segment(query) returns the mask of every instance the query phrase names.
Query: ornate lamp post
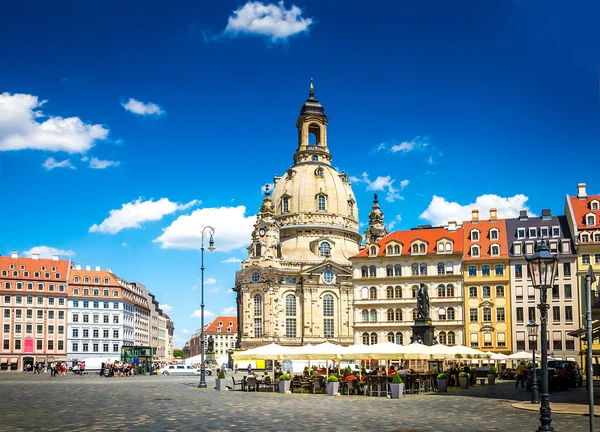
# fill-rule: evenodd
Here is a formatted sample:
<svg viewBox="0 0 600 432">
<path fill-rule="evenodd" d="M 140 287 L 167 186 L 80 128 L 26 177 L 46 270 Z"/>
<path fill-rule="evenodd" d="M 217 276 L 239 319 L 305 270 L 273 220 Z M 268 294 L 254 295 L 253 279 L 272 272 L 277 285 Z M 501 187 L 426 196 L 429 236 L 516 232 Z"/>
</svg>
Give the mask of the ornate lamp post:
<svg viewBox="0 0 600 432">
<path fill-rule="evenodd" d="M 535 350 L 537 343 L 539 325 L 532 319 L 527 326 L 526 325 L 529 339 L 533 346 L 533 371 L 532 375 L 533 379 L 532 388 L 532 398 L 531 403 L 536 404 L 540 403 L 539 398 L 539 391 L 538 389 L 535 362 Z"/>
<path fill-rule="evenodd" d="M 550 252 L 547 244 L 543 240 L 539 245 L 536 253 L 527 258 L 528 270 L 531 277 L 533 286 L 540 290 L 540 301 L 538 308 L 541 314 L 541 333 L 542 390 L 540 412 L 540 424 L 537 432 L 554 431 L 554 429 L 551 425 L 551 411 L 549 403 L 548 376 L 547 353 L 548 349 L 547 344 L 547 313 L 549 306 L 547 303 L 547 289 L 553 286 L 557 268 L 558 259 Z"/>
<path fill-rule="evenodd" d="M 207 386 L 205 379 L 205 342 L 204 319 L 204 268 L 204 240 L 207 230 L 209 230 L 209 245 L 208 249 L 211 253 L 215 250 L 213 237 L 214 233 L 214 228 L 210 226 L 206 226 L 202 229 L 201 242 L 201 369 L 200 380 L 198 388 L 206 388 Z"/>
</svg>

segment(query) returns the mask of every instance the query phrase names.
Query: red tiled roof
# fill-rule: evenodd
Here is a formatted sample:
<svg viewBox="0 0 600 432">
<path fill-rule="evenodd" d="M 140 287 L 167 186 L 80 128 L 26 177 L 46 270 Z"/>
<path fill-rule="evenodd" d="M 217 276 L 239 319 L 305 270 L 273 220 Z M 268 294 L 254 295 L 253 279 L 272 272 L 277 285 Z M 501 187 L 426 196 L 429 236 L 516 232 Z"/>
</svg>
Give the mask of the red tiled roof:
<svg viewBox="0 0 600 432">
<path fill-rule="evenodd" d="M 508 244 L 506 232 L 506 225 L 503 219 L 493 221 L 483 220 L 478 222 L 468 221 L 463 222 L 465 251 L 464 258 L 465 261 L 474 260 L 508 258 Z M 500 245 L 500 255 L 496 256 L 490 255 L 492 243 Z M 473 257 L 470 254 L 471 245 L 476 245 L 480 246 L 479 257 Z M 490 229 L 497 228 L 499 232 L 497 241 L 490 238 Z M 475 229 L 479 230 L 479 241 L 471 241 L 471 231 Z"/>
<path fill-rule="evenodd" d="M 578 229 L 584 230 L 589 229 L 600 229 L 600 210 L 591 210 L 591 201 L 595 200 L 600 202 L 600 195 L 595 195 L 593 196 L 589 196 L 584 199 L 579 199 L 577 196 L 569 197 L 571 205 L 572 206 L 575 220 Z M 595 220 L 596 224 L 594 225 L 587 225 L 586 223 L 585 216 L 590 213 L 592 213 L 596 216 Z"/>
<path fill-rule="evenodd" d="M 222 333 L 232 333 L 232 334 L 237 332 L 237 317 L 225 316 L 220 316 L 215 318 L 213 322 L 206 327 L 205 332 Z M 227 328 L 230 328 L 230 332 L 227 332 Z M 218 325 L 220 321 L 223 325 Z M 231 321 L 232 325 L 230 327 L 229 324 Z M 216 330 L 220 327 L 220 331 Z"/>
<path fill-rule="evenodd" d="M 402 249 L 401 256 L 411 256 L 411 243 L 416 240 L 422 240 L 427 243 L 427 254 L 437 254 L 437 241 L 444 238 L 453 240 L 453 253 L 462 253 L 463 249 L 463 236 L 461 227 L 457 227 L 456 231 L 449 232 L 447 228 L 440 227 L 438 228 L 427 228 L 402 231 L 396 231 L 389 234 L 378 242 L 379 250 L 377 256 L 382 257 L 386 256 L 386 247 L 389 242 L 398 243 L 402 244 Z M 351 258 L 364 258 L 369 257 L 369 248 L 365 248 L 356 255 Z"/>
<path fill-rule="evenodd" d="M 8 279 L 31 280 L 66 281 L 70 260 L 35 259 L 31 258 L 12 258 L 9 256 L 0 256 L 0 270 L 8 270 L 8 276 L 0 276 L 0 277 Z M 40 277 L 34 277 L 34 272 L 40 272 Z M 24 271 L 28 271 L 30 276 L 24 277 Z M 18 276 L 12 276 L 13 271 L 18 271 Z M 50 277 L 46 278 L 44 273 L 50 273 Z M 24 270 L 20 269 L 21 264 L 25 266 Z M 14 268 L 10 268 L 10 264 L 14 264 Z M 56 274 L 60 274 L 60 278 L 56 278 Z M 42 270 L 42 266 L 47 269 Z M 55 271 L 51 270 L 55 267 Z"/>
</svg>

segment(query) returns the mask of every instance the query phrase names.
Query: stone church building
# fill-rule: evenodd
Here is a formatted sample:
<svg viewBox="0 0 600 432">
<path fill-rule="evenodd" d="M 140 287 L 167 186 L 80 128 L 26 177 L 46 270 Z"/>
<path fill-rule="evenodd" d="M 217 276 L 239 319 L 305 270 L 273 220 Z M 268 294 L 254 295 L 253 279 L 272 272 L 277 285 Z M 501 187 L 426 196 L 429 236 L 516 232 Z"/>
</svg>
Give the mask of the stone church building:
<svg viewBox="0 0 600 432">
<path fill-rule="evenodd" d="M 309 97 L 303 105 L 297 121 L 298 143 L 293 159 L 294 164 L 280 177 L 275 177 L 272 195 L 267 187 L 251 238 L 247 259 L 242 262 L 242 269 L 236 273 L 235 290 L 237 297 L 240 348 L 251 348 L 273 342 L 290 346 L 319 343 L 328 340 L 344 344 L 353 344 L 353 299 L 352 264 L 349 259 L 358 253 L 361 236 L 358 230 L 358 209 L 347 174 L 337 172 L 330 163 L 332 158 L 327 141 L 327 118 L 322 105 L 315 99 L 312 82 Z"/>
</svg>

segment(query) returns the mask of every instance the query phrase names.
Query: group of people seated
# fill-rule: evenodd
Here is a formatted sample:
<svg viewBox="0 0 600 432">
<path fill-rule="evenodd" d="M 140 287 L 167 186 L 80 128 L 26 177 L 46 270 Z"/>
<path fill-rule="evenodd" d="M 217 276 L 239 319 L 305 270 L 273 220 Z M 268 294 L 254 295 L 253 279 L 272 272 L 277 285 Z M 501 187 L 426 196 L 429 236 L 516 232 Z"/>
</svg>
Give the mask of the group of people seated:
<svg viewBox="0 0 600 432">
<path fill-rule="evenodd" d="M 112 362 L 109 361 L 101 364 L 100 376 L 113 377 L 134 376 L 135 363 L 131 363 L 118 361 Z"/>
</svg>

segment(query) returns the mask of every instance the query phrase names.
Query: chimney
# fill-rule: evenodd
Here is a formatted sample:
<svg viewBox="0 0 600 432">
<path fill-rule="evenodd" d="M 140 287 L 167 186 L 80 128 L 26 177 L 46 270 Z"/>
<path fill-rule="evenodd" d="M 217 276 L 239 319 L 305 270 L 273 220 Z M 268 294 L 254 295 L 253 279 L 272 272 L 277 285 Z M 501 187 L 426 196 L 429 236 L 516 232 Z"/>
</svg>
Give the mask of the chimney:
<svg viewBox="0 0 600 432">
<path fill-rule="evenodd" d="M 32 259 L 35 260 L 39 260 L 40 254 L 38 253 L 33 253 L 32 255 Z"/>
<path fill-rule="evenodd" d="M 110 273 L 112 273 L 112 269 L 111 268 L 107 268 L 106 271 Z"/>
<path fill-rule="evenodd" d="M 477 209 L 473 209 L 472 212 L 472 221 L 474 222 L 478 222 L 479 220 L 479 210 Z"/>
<path fill-rule="evenodd" d="M 59 255 L 57 254 L 53 254 L 52 257 L 52 261 L 59 261 Z"/>
<path fill-rule="evenodd" d="M 101 271 L 101 267 L 100 266 L 96 266 L 96 270 L 97 272 Z"/>
<path fill-rule="evenodd" d="M 81 264 L 80 266 L 79 264 L 75 266 L 75 269 L 80 271 L 81 269 Z"/>
<path fill-rule="evenodd" d="M 496 221 L 497 219 L 497 209 L 495 208 L 491 208 L 490 211 L 490 221 Z"/>
<path fill-rule="evenodd" d="M 528 215 L 527 210 L 521 210 L 519 216 L 519 220 L 526 220 L 528 219 Z"/>
<path fill-rule="evenodd" d="M 542 219 L 546 220 L 551 219 L 552 215 L 551 214 L 551 210 L 549 209 L 543 209 L 542 212 Z"/>
<path fill-rule="evenodd" d="M 578 192 L 577 196 L 579 199 L 583 199 L 587 198 L 586 188 L 586 184 L 584 183 L 579 183 L 577 187 L 578 188 Z"/>
<path fill-rule="evenodd" d="M 455 221 L 449 221 L 448 224 L 448 231 L 451 232 L 455 232 L 457 229 L 457 222 Z"/>
<path fill-rule="evenodd" d="M 87 265 L 89 266 L 86 266 L 86 271 L 91 271 L 91 266 Z"/>
<path fill-rule="evenodd" d="M 14 259 L 18 259 L 19 257 L 19 253 L 17 252 L 12 252 L 11 254 L 11 258 Z"/>
</svg>

